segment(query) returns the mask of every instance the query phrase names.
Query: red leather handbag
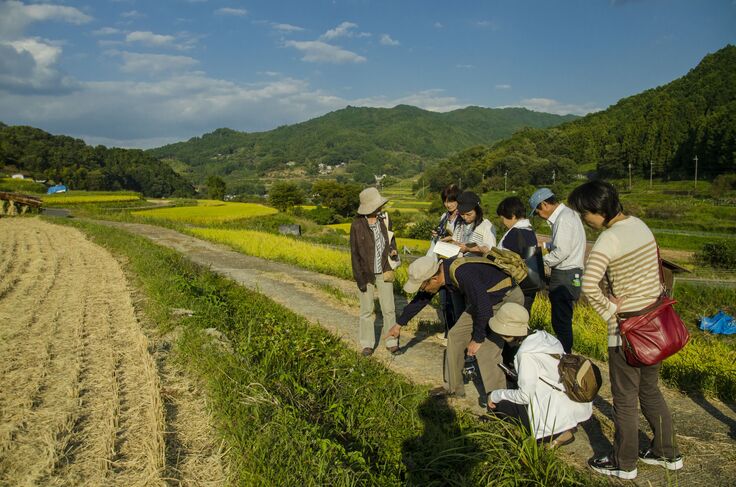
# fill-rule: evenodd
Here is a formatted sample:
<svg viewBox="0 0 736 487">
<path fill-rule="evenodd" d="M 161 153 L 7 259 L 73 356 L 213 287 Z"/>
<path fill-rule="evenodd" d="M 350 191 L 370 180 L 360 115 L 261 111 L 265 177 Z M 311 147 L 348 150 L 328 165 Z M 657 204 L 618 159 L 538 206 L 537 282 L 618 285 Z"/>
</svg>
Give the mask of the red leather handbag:
<svg viewBox="0 0 736 487">
<path fill-rule="evenodd" d="M 655 303 L 640 311 L 627 313 L 619 313 L 619 328 L 623 343 L 622 347 L 628 364 L 635 367 L 653 365 L 660 362 L 679 351 L 688 343 L 690 336 L 682 320 L 673 308 L 676 301 L 663 294 Z"/>
<path fill-rule="evenodd" d="M 618 313 L 617 318 L 621 337 L 623 343 L 622 347 L 628 364 L 635 367 L 653 365 L 660 362 L 679 351 L 688 343 L 690 336 L 685 325 L 672 306 L 677 302 L 668 296 L 665 288 L 661 258 L 659 254 L 659 248 L 657 245 L 657 254 L 659 265 L 660 281 L 665 292 L 651 305 L 639 311 Z"/>
</svg>

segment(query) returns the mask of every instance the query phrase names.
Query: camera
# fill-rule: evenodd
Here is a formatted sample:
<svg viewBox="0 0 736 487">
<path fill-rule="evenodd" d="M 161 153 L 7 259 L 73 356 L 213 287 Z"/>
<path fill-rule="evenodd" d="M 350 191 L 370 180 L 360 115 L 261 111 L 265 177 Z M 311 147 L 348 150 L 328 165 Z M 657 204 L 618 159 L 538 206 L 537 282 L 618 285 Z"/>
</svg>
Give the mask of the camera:
<svg viewBox="0 0 736 487">
<path fill-rule="evenodd" d="M 470 383 L 474 381 L 477 376 L 478 371 L 476 358 L 471 356 L 466 356 L 462 372 L 464 383 Z"/>
</svg>

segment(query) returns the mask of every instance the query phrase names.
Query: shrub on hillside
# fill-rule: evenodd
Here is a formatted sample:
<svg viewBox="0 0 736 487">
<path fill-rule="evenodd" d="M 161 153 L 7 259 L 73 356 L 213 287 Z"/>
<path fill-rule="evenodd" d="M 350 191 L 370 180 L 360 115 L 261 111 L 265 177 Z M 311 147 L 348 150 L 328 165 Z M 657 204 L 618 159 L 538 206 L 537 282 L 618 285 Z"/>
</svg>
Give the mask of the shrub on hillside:
<svg viewBox="0 0 736 487">
<path fill-rule="evenodd" d="M 310 210 L 302 210 L 302 215 L 320 225 L 328 225 L 341 222 L 341 217 L 331 208 L 324 207 L 319 205 L 315 208 Z"/>
<path fill-rule="evenodd" d="M 417 239 L 424 240 L 429 240 L 431 237 L 431 232 L 435 229 L 437 225 L 435 221 L 425 218 L 406 228 L 404 233 L 407 238 Z"/>
<path fill-rule="evenodd" d="M 699 264 L 721 269 L 736 269 L 736 241 L 730 240 L 721 240 L 704 244 L 701 250 L 695 253 L 695 259 Z"/>
</svg>

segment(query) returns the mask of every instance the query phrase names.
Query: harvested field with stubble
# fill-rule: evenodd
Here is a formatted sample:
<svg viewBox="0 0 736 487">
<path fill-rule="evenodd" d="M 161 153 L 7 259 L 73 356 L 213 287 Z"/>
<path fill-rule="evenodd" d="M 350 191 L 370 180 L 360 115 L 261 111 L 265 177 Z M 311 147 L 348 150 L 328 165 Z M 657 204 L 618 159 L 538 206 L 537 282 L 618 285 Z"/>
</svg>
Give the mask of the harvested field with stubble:
<svg viewBox="0 0 736 487">
<path fill-rule="evenodd" d="M 169 343 L 141 326 L 124 273 L 114 257 L 72 228 L 50 224 L 35 218 L 0 219 L 0 401 L 0 485 L 162 485 L 223 484 L 224 473 L 202 401 L 193 400 L 197 390 L 168 360 Z"/>
</svg>

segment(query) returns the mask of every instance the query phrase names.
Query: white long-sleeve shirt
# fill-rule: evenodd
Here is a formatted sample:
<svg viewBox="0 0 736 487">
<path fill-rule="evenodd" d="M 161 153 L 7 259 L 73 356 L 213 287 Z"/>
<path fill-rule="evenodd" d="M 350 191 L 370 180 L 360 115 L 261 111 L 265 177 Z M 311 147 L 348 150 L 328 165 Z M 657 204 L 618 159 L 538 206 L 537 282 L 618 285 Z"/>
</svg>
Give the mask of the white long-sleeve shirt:
<svg viewBox="0 0 736 487">
<path fill-rule="evenodd" d="M 592 414 L 592 402 L 580 403 L 572 401 L 564 392 L 551 388 L 550 383 L 559 389 L 564 389 L 564 385 L 560 383 L 558 368 L 559 360 L 549 354 L 564 355 L 564 350 L 558 339 L 542 330 L 533 333 L 524 339 L 518 350 L 515 360 L 515 366 L 518 373 L 518 389 L 502 389 L 491 391 L 490 400 L 495 403 L 505 400 L 518 404 L 526 405 L 531 427 L 537 439 L 547 437 L 567 430 L 588 419 Z"/>
<path fill-rule="evenodd" d="M 544 258 L 544 263 L 551 268 L 566 270 L 584 267 L 584 260 L 586 245 L 586 238 L 584 229 L 580 218 L 576 212 L 561 202 L 547 220 L 552 229 L 551 251 Z"/>
</svg>

